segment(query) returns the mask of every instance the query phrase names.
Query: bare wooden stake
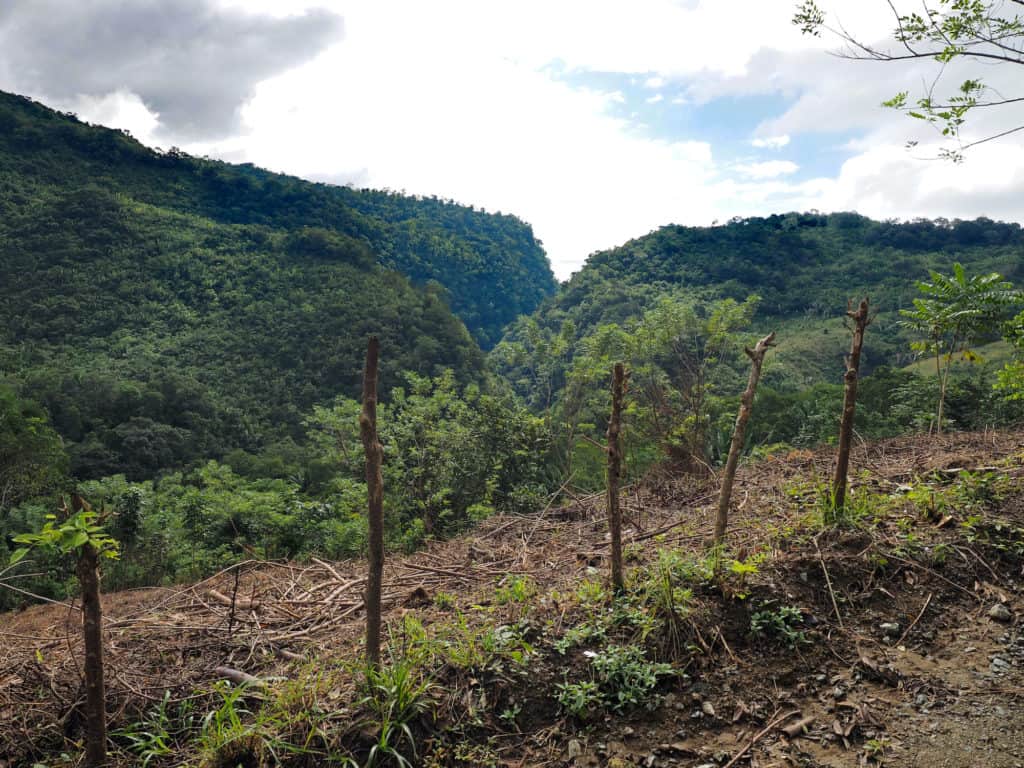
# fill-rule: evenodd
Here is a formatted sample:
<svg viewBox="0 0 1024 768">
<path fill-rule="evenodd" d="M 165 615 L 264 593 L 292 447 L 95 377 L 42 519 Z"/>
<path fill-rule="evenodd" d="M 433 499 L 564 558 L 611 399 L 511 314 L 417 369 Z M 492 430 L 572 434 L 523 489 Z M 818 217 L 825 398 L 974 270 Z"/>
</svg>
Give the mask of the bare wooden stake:
<svg viewBox="0 0 1024 768">
<path fill-rule="evenodd" d="M 851 350 L 846 361 L 846 372 L 844 376 L 844 402 L 840 429 L 837 461 L 833 485 L 833 505 L 836 510 L 844 508 L 855 412 L 860 358 L 866 327 L 870 324 L 868 299 L 864 298 L 855 312 L 848 306 L 847 314 L 854 322 Z"/>
<path fill-rule="evenodd" d="M 616 363 L 613 368 L 612 385 L 612 405 L 607 434 L 607 507 L 608 521 L 611 539 L 611 577 L 613 589 L 620 593 L 624 587 L 621 534 L 621 512 L 619 504 L 619 484 L 621 473 L 622 456 L 621 435 L 621 414 L 626 375 L 622 363 Z"/>
<path fill-rule="evenodd" d="M 379 346 L 378 336 L 371 336 L 368 343 L 364 375 L 362 411 L 359 419 L 361 439 L 364 447 L 368 496 L 368 573 L 365 602 L 366 608 L 366 659 L 369 666 L 377 669 L 380 664 L 381 616 L 381 600 L 384 556 L 383 539 L 383 506 L 382 447 L 378 438 L 376 418 Z"/>
<path fill-rule="evenodd" d="M 753 350 L 746 347 L 745 351 L 751 360 L 751 368 L 746 389 L 742 394 L 727 461 L 723 476 L 715 525 L 713 542 L 715 546 L 722 544 L 727 529 L 732 489 L 739 458 L 743 445 L 746 426 L 751 414 L 753 402 L 765 355 L 770 347 L 774 347 L 775 331 L 757 342 Z"/>
</svg>

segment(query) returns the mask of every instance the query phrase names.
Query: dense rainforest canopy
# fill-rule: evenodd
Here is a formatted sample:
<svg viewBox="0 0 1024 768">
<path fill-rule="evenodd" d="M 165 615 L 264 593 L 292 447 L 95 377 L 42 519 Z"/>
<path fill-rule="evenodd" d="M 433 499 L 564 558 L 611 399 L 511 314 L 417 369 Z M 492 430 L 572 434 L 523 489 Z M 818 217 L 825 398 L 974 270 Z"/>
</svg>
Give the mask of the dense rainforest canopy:
<svg viewBox="0 0 1024 768">
<path fill-rule="evenodd" d="M 378 332 L 386 351 L 383 387 L 390 390 L 404 370 L 434 377 L 451 368 L 460 382 L 480 379 L 483 358 L 478 344 L 492 343 L 507 322 L 532 309 L 555 285 L 547 260 L 528 226 L 511 216 L 494 215 L 444 201 L 315 184 L 255 169 L 147 149 L 123 133 L 85 124 L 20 97 L 0 93 L 0 370 L 46 411 L 68 447 L 75 477 L 98 477 L 120 471 L 136 479 L 236 448 L 256 450 L 268 440 L 297 435 L 303 416 L 314 404 L 357 392 L 366 335 Z"/>
<path fill-rule="evenodd" d="M 248 166 L 191 157 L 175 149 L 160 153 L 143 146 L 124 132 L 82 123 L 70 114 L 59 113 L 25 98 L 0 92 L 0 214 L 33 202 L 55 202 L 59 197 L 96 187 L 136 203 L 146 203 L 162 211 L 194 215 L 210 223 L 260 225 L 282 232 L 310 228 L 326 230 L 316 236 L 344 235 L 359 242 L 379 265 L 404 273 L 416 284 L 438 282 L 451 307 L 484 349 L 496 343 L 508 321 L 533 310 L 542 298 L 554 292 L 556 284 L 543 250 L 529 226 L 514 216 L 492 213 L 437 198 L 415 197 L 389 192 L 314 183 Z"/>
</svg>

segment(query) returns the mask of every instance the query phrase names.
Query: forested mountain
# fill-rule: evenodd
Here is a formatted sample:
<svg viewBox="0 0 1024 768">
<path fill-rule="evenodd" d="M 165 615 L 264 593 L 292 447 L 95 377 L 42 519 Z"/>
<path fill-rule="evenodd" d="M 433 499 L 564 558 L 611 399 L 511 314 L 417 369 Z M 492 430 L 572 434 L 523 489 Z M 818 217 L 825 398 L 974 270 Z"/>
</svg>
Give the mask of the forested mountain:
<svg viewBox="0 0 1024 768">
<path fill-rule="evenodd" d="M 562 290 L 537 313 L 537 321 L 552 327 L 571 318 L 581 334 L 602 323 L 620 322 L 640 313 L 651 296 L 672 289 L 705 289 L 716 296 L 742 300 L 754 293 L 760 297 L 757 317 L 775 320 L 804 316 L 832 317 L 845 306 L 847 299 L 868 294 L 877 308 L 890 312 L 909 305 L 916 294 L 915 282 L 926 278 L 930 269 L 948 271 L 956 260 L 973 272 L 995 271 L 1018 283 L 1024 276 L 1024 231 L 1019 224 L 979 219 L 972 221 L 922 220 L 904 223 L 875 221 L 854 213 L 794 213 L 734 220 L 723 226 L 701 227 L 668 226 L 612 249 L 593 254 Z"/>
<path fill-rule="evenodd" d="M 735 219 L 723 226 L 701 227 L 667 226 L 616 248 L 592 254 L 584 267 L 532 316 L 511 327 L 505 341 L 522 341 L 526 327 L 533 323 L 550 333 L 558 333 L 566 322 L 572 339 L 582 339 L 603 325 L 635 322 L 665 294 L 686 295 L 701 303 L 726 298 L 742 302 L 751 295 L 759 297 L 751 320 L 754 331 L 786 324 L 799 329 L 802 345 L 811 326 L 819 333 L 812 346 L 828 348 L 829 360 L 835 360 L 847 343 L 842 338 L 828 339 L 829 321 L 841 316 L 848 300 L 867 295 L 880 317 L 873 329 L 875 337 L 866 352 L 868 369 L 880 364 L 903 364 L 909 356 L 905 335 L 896 322 L 898 310 L 909 307 L 917 294 L 916 283 L 927 278 L 931 269 L 948 272 L 955 261 L 972 273 L 997 272 L 1016 284 L 1024 283 L 1024 231 L 1019 224 L 979 219 L 972 221 L 922 220 L 904 223 L 875 221 L 854 213 L 792 213 L 761 218 Z M 817 377 L 817 359 L 806 373 Z"/>
<path fill-rule="evenodd" d="M 123 132 L 85 124 L 25 98 L 0 91 L 0 214 L 38 199 L 51 199 L 93 185 L 136 202 L 225 224 L 261 225 L 276 230 L 321 228 L 354 238 L 366 245 L 377 263 L 405 274 L 418 284 L 433 280 L 443 285 L 447 302 L 483 347 L 494 345 L 508 322 L 534 309 L 542 298 L 554 292 L 556 285 L 544 252 L 529 226 L 514 216 L 490 213 L 435 198 L 418 198 L 384 191 L 364 190 L 314 183 L 256 168 L 188 156 L 175 149 L 163 153 L 148 149 Z"/>
<path fill-rule="evenodd" d="M 748 447 L 774 441 L 811 445 L 834 436 L 849 333 L 842 327 L 848 300 L 869 296 L 873 315 L 862 362 L 863 372 L 877 374 L 864 382 L 858 426 L 867 434 L 886 435 L 927 427 L 937 393 L 935 382 L 903 369 L 917 357 L 910 343 L 921 338 L 902 321 L 900 310 L 911 307 L 931 269 L 947 275 L 958 262 L 970 276 L 997 272 L 1018 286 L 1024 281 L 1024 232 L 1019 225 L 988 220 L 880 222 L 852 213 L 825 215 L 812 212 L 733 220 L 719 227 L 668 226 L 593 256 L 535 315 L 518 320 L 490 355 L 490 362 L 534 409 L 548 414 L 563 432 L 562 466 L 597 476 L 601 458 L 575 438 L 590 431 L 599 436 L 606 406 L 608 369 L 613 361 L 624 360 L 633 371 L 636 454 L 653 460 L 652 446 L 660 445 L 678 455 L 716 461 L 728 441 L 738 393 L 742 391 L 748 363 L 741 349 L 772 329 L 778 331 L 778 348 L 770 354 Z M 989 367 L 969 365 L 973 378 L 959 377 L 951 397 L 956 424 L 980 427 L 1020 413 L 992 388 L 997 359 Z M 994 323 L 981 342 L 1000 339 L 999 324 Z"/>
<path fill-rule="evenodd" d="M 0 379 L 43 407 L 70 451 L 72 475 L 81 478 L 124 472 L 136 479 L 237 448 L 256 451 L 269 440 L 298 435 L 313 405 L 357 393 L 367 335 L 379 333 L 385 352 L 382 389 L 385 396 L 406 371 L 433 377 L 451 368 L 460 383 L 480 379 L 483 357 L 467 326 L 485 346 L 517 313 L 530 311 L 555 285 L 547 260 L 528 226 L 511 216 L 494 215 L 443 201 L 314 184 L 252 168 L 150 150 L 120 132 L 88 125 L 20 97 L 0 93 Z"/>
</svg>

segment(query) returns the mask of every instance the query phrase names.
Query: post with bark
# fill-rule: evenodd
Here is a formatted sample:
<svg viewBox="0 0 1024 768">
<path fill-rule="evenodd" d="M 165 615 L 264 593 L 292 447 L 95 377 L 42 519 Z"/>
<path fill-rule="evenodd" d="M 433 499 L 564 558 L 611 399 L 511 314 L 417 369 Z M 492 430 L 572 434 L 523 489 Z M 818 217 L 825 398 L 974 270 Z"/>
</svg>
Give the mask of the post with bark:
<svg viewBox="0 0 1024 768">
<path fill-rule="evenodd" d="M 742 395 L 722 481 L 715 524 L 713 543 L 716 547 L 723 543 L 728 523 L 730 500 L 737 466 L 744 442 L 745 430 L 752 411 L 752 406 L 765 355 L 770 347 L 774 347 L 775 331 L 757 342 L 753 350 L 745 348 L 745 352 L 751 360 L 751 368 L 746 389 Z"/>
<path fill-rule="evenodd" d="M 86 693 L 85 716 L 85 764 L 91 768 L 105 765 L 107 761 L 107 733 L 105 703 L 105 690 L 102 633 L 102 614 L 98 569 L 99 553 L 90 542 L 80 547 L 76 568 L 76 574 L 82 593 L 82 605 L 84 652 L 84 677 Z M 72 494 L 72 508 L 73 512 L 89 511 L 89 506 L 81 496 Z"/>
<path fill-rule="evenodd" d="M 366 659 L 369 666 L 375 669 L 380 665 L 381 611 L 381 598 L 384 554 L 383 543 L 383 508 L 382 447 L 378 438 L 376 416 L 379 348 L 379 339 L 375 336 L 371 336 L 368 343 L 364 374 L 362 408 L 359 421 L 361 438 L 364 446 L 368 495 L 368 575 L 365 599 L 366 617 Z"/>
<path fill-rule="evenodd" d="M 607 432 L 607 507 L 608 521 L 611 540 L 611 578 L 613 589 L 620 593 L 624 587 L 621 532 L 621 512 L 619 504 L 619 486 L 622 463 L 621 428 L 621 415 L 626 376 L 623 363 L 616 363 L 613 368 L 612 383 L 612 407 Z"/>
<path fill-rule="evenodd" d="M 870 324 L 868 299 L 864 298 L 855 312 L 848 304 L 847 316 L 853 321 L 853 334 L 850 352 L 846 360 L 846 371 L 844 377 L 844 401 L 840 427 L 837 461 L 832 491 L 832 507 L 837 511 L 844 509 L 856 402 L 860 359 L 866 327 Z"/>
</svg>

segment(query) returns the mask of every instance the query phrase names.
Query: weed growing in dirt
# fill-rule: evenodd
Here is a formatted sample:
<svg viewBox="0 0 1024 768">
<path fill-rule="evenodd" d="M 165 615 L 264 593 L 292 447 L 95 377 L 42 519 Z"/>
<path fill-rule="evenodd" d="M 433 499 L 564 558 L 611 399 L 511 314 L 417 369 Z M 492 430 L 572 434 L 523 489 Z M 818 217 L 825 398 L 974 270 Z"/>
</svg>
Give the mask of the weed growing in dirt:
<svg viewBox="0 0 1024 768">
<path fill-rule="evenodd" d="M 642 599 L 654 621 L 646 622 L 641 629 L 641 639 L 645 641 L 651 632 L 657 630 L 667 653 L 674 657 L 679 655 L 686 643 L 685 621 L 690 614 L 693 597 L 692 589 L 681 587 L 681 582 L 693 573 L 692 563 L 676 551 L 663 550 L 658 553 L 658 558 L 648 572 L 648 578 L 641 584 Z"/>
<path fill-rule="evenodd" d="M 577 588 L 576 593 L 577 600 L 583 607 L 595 607 L 607 603 L 609 598 L 609 593 L 605 587 L 600 581 L 589 579 L 581 582 Z"/>
<path fill-rule="evenodd" d="M 388 664 L 378 668 L 369 667 L 365 670 L 367 694 L 360 703 L 372 713 L 371 725 L 378 735 L 368 754 L 367 767 L 379 765 L 384 759 L 389 759 L 402 768 L 410 768 L 417 757 L 415 738 L 411 727 L 412 723 L 426 713 L 430 706 L 429 693 L 436 687 L 432 680 L 426 676 L 419 661 L 403 653 L 391 658 Z M 412 754 L 412 760 L 407 756 L 406 748 Z"/>
<path fill-rule="evenodd" d="M 505 605 L 510 603 L 523 604 L 530 600 L 536 592 L 536 587 L 533 581 L 527 576 L 513 576 L 497 587 L 495 591 L 495 601 L 500 605 Z"/>
<path fill-rule="evenodd" d="M 618 713 L 640 706 L 655 708 L 660 700 L 654 693 L 660 678 L 676 674 L 671 664 L 651 662 L 641 647 L 633 646 L 610 645 L 601 652 L 588 652 L 592 679 L 575 683 L 565 682 L 557 686 L 557 700 L 566 712 L 578 717 L 585 718 L 601 710 L 608 710 Z"/>
<path fill-rule="evenodd" d="M 449 592 L 439 591 L 434 595 L 434 603 L 437 608 L 441 610 L 452 610 L 457 605 L 456 597 Z"/>
<path fill-rule="evenodd" d="M 879 738 L 874 738 L 866 741 L 863 747 L 865 757 L 869 760 L 880 764 L 888 748 L 889 744 L 888 740 Z"/>
<path fill-rule="evenodd" d="M 111 736 L 116 740 L 124 740 L 127 750 L 137 756 L 141 761 L 140 765 L 144 768 L 154 759 L 167 756 L 175 752 L 175 740 L 173 732 L 176 728 L 172 721 L 170 710 L 170 691 L 165 691 L 164 697 L 158 705 L 146 713 L 144 718 L 112 732 Z M 191 729 L 192 722 L 191 713 L 183 718 L 179 716 L 178 721 L 184 723 L 186 731 Z"/>
<path fill-rule="evenodd" d="M 582 719 L 587 719 L 603 707 L 604 701 L 599 685 L 593 681 L 582 681 L 577 683 L 566 682 L 557 685 L 557 701 L 569 715 Z"/>
<path fill-rule="evenodd" d="M 462 612 L 458 612 L 452 622 L 435 627 L 435 635 L 432 640 L 422 639 L 424 652 L 434 658 L 436 662 L 467 671 L 500 670 L 508 661 L 520 667 L 526 664 L 534 649 L 524 637 L 531 626 L 525 621 L 493 627 L 473 627 Z"/>
<path fill-rule="evenodd" d="M 851 488 L 846 495 L 845 503 L 841 506 L 836 505 L 834 492 L 830 485 L 823 483 L 818 485 L 816 496 L 816 506 L 822 526 L 828 528 L 850 528 L 855 527 L 874 513 L 875 507 L 871 494 L 865 489 L 855 490 Z"/>
<path fill-rule="evenodd" d="M 605 624 L 598 622 L 584 622 L 567 630 L 564 635 L 553 643 L 553 647 L 559 654 L 563 655 L 569 650 L 574 647 L 592 644 L 598 645 L 603 644 L 607 641 L 607 628 Z"/>
<path fill-rule="evenodd" d="M 226 682 L 218 682 L 214 688 L 214 692 L 220 699 L 219 703 L 204 716 L 200 724 L 199 743 L 200 749 L 207 757 L 207 761 L 216 764 L 222 764 L 227 760 L 237 759 L 240 763 L 245 754 L 260 754 L 261 740 L 254 724 L 249 722 L 253 715 L 246 701 L 246 697 L 250 692 L 246 684 L 234 686 Z"/>
<path fill-rule="evenodd" d="M 809 642 L 804 631 L 798 628 L 803 624 L 802 612 L 794 606 L 780 606 L 774 609 L 768 608 L 766 603 L 761 609 L 751 615 L 750 626 L 751 634 L 757 638 L 771 638 L 782 642 L 791 647 Z"/>
</svg>

